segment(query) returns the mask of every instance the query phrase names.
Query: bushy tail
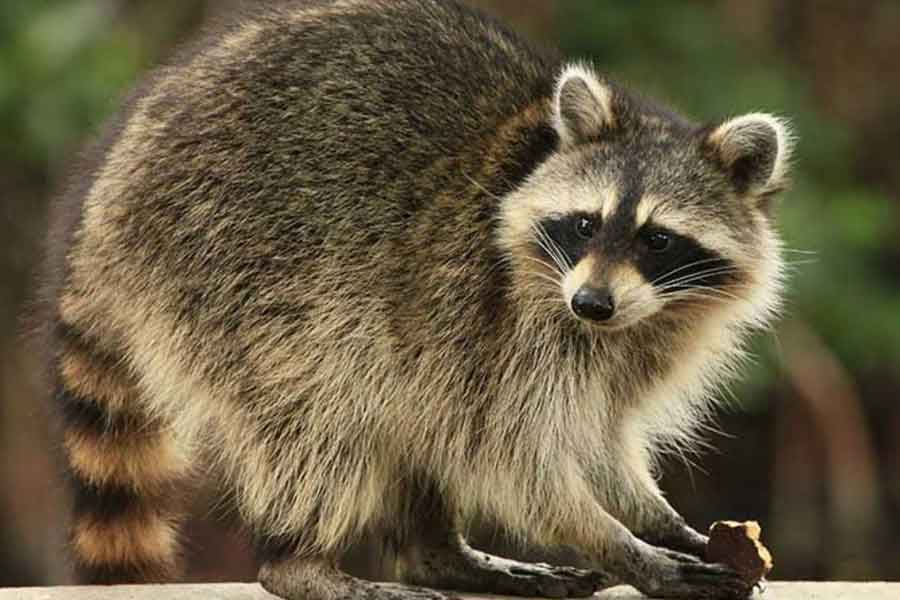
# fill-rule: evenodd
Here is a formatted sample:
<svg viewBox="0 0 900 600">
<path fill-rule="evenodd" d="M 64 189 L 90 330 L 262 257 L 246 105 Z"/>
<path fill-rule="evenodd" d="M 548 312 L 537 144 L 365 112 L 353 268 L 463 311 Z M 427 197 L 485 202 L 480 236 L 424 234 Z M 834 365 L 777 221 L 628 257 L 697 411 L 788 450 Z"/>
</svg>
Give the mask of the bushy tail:
<svg viewBox="0 0 900 600">
<path fill-rule="evenodd" d="M 71 544 L 77 576 L 82 583 L 160 582 L 175 579 L 180 572 L 178 534 L 180 511 L 176 486 L 184 477 L 189 466 L 186 454 L 178 445 L 170 430 L 142 409 L 139 390 L 134 378 L 122 361 L 71 327 L 59 325 L 57 336 L 55 400 L 60 413 L 65 457 L 74 502 L 71 529 Z"/>
</svg>

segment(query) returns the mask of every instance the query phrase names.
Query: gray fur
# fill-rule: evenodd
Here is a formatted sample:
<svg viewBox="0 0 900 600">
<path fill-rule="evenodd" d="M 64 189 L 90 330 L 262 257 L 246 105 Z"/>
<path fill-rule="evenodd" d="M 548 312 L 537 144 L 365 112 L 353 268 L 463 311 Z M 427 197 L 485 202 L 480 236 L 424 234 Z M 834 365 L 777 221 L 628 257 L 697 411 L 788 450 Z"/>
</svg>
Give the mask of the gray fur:
<svg viewBox="0 0 900 600">
<path fill-rule="evenodd" d="M 710 393 L 736 363 L 744 332 L 768 319 L 776 307 L 780 268 L 774 231 L 752 196 L 777 188 L 770 180 L 749 190 L 735 185 L 722 161 L 723 138 L 582 69 L 587 85 L 559 95 L 564 66 L 554 54 L 533 48 L 497 24 L 455 2 L 432 0 L 338 1 L 281 4 L 254 13 L 158 72 L 136 100 L 84 196 L 71 196 L 67 203 L 82 203 L 82 218 L 65 253 L 65 280 L 54 300 L 60 321 L 124 363 L 141 388 L 132 410 L 166 423 L 177 436 L 179 456 L 209 454 L 226 475 L 244 518 L 261 542 L 267 562 L 260 576 L 266 588 L 293 600 L 435 598 L 436 591 L 353 580 L 333 566 L 350 542 L 369 532 L 397 537 L 404 578 L 415 583 L 524 594 L 571 595 L 622 580 L 649 592 L 675 596 L 747 594 L 730 571 L 674 551 L 699 552 L 704 541 L 665 501 L 652 476 L 653 454 L 662 444 L 683 442 L 708 409 Z M 734 262 L 733 301 L 672 303 L 621 330 L 596 328 L 572 318 L 557 282 L 577 271 L 546 269 L 532 225 L 551 214 L 572 212 L 569 202 L 636 185 L 637 197 L 617 201 L 622 230 L 603 229 L 605 240 L 625 240 L 645 198 L 654 197 L 680 228 L 703 223 L 708 233 L 689 231 Z M 484 514 L 527 543 L 572 545 L 588 557 L 598 574 L 533 566 L 493 569 L 457 536 L 471 518 Z M 443 522 L 441 544 L 422 536 L 423 523 Z M 610 245 L 590 250 L 592 260 L 613 254 Z"/>
</svg>

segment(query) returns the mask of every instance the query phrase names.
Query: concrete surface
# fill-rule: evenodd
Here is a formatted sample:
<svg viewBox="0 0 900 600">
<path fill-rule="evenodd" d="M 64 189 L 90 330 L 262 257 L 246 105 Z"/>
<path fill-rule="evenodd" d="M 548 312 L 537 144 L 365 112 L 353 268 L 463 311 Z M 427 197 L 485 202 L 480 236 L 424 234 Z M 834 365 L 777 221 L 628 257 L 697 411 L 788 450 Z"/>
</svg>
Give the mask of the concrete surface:
<svg viewBox="0 0 900 600">
<path fill-rule="evenodd" d="M 93 587 L 20 588 L 0 589 L 0 600 L 215 600 L 277 600 L 255 584 L 195 584 L 189 585 Z M 769 582 L 765 591 L 753 598 L 760 600 L 900 600 L 900 583 L 784 582 Z M 646 599 L 631 588 L 623 586 L 611 589 L 595 596 L 593 600 L 631 600 Z M 475 600 L 478 596 L 469 595 L 465 597 Z"/>
</svg>

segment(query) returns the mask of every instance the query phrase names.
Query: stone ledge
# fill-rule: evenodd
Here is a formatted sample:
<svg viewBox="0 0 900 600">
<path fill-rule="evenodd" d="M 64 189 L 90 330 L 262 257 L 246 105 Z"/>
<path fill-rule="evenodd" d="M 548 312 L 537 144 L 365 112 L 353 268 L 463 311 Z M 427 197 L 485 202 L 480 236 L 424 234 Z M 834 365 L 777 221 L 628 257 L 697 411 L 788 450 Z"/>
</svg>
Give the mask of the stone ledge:
<svg viewBox="0 0 900 600">
<path fill-rule="evenodd" d="M 180 584 L 159 586 L 148 585 L 144 586 L 17 588 L 0 589 L 0 600 L 231 600 L 277 600 L 274 596 L 269 595 L 256 584 Z M 769 582 L 765 592 L 754 597 L 761 600 L 900 600 L 900 583 L 788 582 Z M 620 586 L 596 595 L 593 600 L 632 600 L 647 599 L 628 587 Z M 479 596 L 466 595 L 469 599 L 476 600 Z M 499 598 L 488 596 L 480 596 L 481 598 Z"/>
</svg>

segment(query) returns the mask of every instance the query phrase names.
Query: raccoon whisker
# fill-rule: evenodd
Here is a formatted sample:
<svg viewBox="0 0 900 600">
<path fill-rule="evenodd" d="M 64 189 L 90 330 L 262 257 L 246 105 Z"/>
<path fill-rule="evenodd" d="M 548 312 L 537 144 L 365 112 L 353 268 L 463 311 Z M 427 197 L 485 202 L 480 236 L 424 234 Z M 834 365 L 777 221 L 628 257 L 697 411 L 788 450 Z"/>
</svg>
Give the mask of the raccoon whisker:
<svg viewBox="0 0 900 600">
<path fill-rule="evenodd" d="M 741 299 L 732 295 L 716 295 L 711 288 L 706 290 L 692 291 L 676 292 L 668 295 L 668 298 L 678 300 L 694 299 L 701 300 L 719 302 L 725 304 L 735 301 L 740 301 Z"/>
<path fill-rule="evenodd" d="M 734 288 L 731 288 L 700 285 L 692 286 L 692 289 L 722 295 L 740 301 L 745 300 L 731 290 Z"/>
<path fill-rule="evenodd" d="M 684 278 L 680 280 L 666 283 L 657 287 L 658 292 L 665 292 L 671 290 L 675 290 L 690 286 L 694 287 L 704 285 L 704 282 L 710 277 L 729 274 L 729 272 L 725 272 L 713 273 L 714 272 L 708 273 L 694 277 Z"/>
<path fill-rule="evenodd" d="M 720 297 L 711 296 L 703 294 L 687 294 L 671 298 L 686 305 L 697 306 L 702 306 L 710 303 L 723 305 L 728 304 L 730 300 Z"/>
<path fill-rule="evenodd" d="M 694 279 L 690 279 L 658 287 L 656 291 L 659 294 L 668 294 L 692 288 L 695 289 L 699 289 L 705 287 L 711 288 L 715 286 L 709 286 L 704 277 Z"/>
<path fill-rule="evenodd" d="M 556 242 L 549 235 L 544 227 L 538 223 L 534 226 L 537 232 L 544 242 L 545 246 L 544 247 L 553 254 L 555 262 L 560 265 L 562 273 L 570 270 L 574 266 L 569 262 L 568 258 Z"/>
<path fill-rule="evenodd" d="M 739 296 L 725 289 L 714 287 L 713 286 L 697 285 L 690 283 L 690 287 L 683 290 L 677 289 L 668 293 L 673 294 L 677 294 L 683 291 L 690 291 L 712 293 L 721 295 L 738 301 L 743 300 Z M 662 288 L 663 291 L 670 291 L 666 288 Z"/>
<path fill-rule="evenodd" d="M 715 257 L 691 262 L 666 272 L 658 276 L 648 283 L 651 285 L 655 284 L 664 279 L 686 269 L 706 263 L 724 261 L 725 259 L 719 257 Z"/>
<path fill-rule="evenodd" d="M 698 272 L 683 274 L 676 278 L 670 281 L 676 281 L 692 277 L 705 276 L 709 273 L 727 271 L 738 271 L 739 268 L 731 264 L 716 265 L 706 267 Z M 656 282 L 671 276 L 671 273 L 655 279 Z M 688 266 L 696 266 L 700 261 L 698 262 Z"/>
<path fill-rule="evenodd" d="M 547 269 L 552 273 L 559 275 L 557 283 L 561 284 L 562 282 L 563 273 L 560 271 L 556 265 L 549 263 L 536 257 L 525 255 L 527 256 L 520 257 L 532 262 L 533 262 Z"/>
<path fill-rule="evenodd" d="M 669 297 L 694 293 L 700 293 L 713 294 L 734 299 L 740 300 L 739 297 L 724 290 L 709 286 L 697 285 L 691 285 L 688 287 L 674 286 L 670 288 L 663 288 L 659 290 L 659 294 Z"/>
<path fill-rule="evenodd" d="M 818 255 L 820 252 L 813 250 L 808 250 L 798 249 L 786 247 L 782 247 L 779 251 L 784 252 L 799 254 L 810 255 Z"/>
<path fill-rule="evenodd" d="M 658 284 L 660 288 L 665 289 L 677 286 L 690 285 L 697 283 L 703 286 L 705 281 L 712 277 L 719 277 L 725 275 L 733 275 L 741 272 L 740 270 L 732 267 L 721 267 L 717 269 L 710 269 L 687 275 L 678 278 Z"/>
<path fill-rule="evenodd" d="M 727 303 L 731 301 L 731 299 L 723 296 L 717 296 L 713 294 L 698 292 L 678 294 L 671 296 L 671 298 L 682 300 L 690 299 L 705 300 L 723 303 Z"/>
<path fill-rule="evenodd" d="M 559 268 L 560 273 L 564 273 L 573 267 L 569 264 L 563 253 L 556 243 L 552 240 L 543 227 L 536 223 L 533 228 L 537 235 L 536 239 L 539 245 L 550 257 Z"/>
<path fill-rule="evenodd" d="M 539 235 L 536 235 L 535 241 L 540 249 L 554 262 L 556 266 L 555 270 L 561 271 L 561 266 L 557 258 L 552 251 L 546 244 L 535 227 L 535 232 Z"/>
<path fill-rule="evenodd" d="M 534 242 L 539 250 L 545 255 L 552 260 L 555 266 L 556 270 L 558 270 L 559 266 L 557 262 L 549 250 L 541 239 L 535 238 Z"/>
<path fill-rule="evenodd" d="M 781 264 L 785 268 L 789 268 L 793 269 L 794 267 L 806 265 L 811 264 L 816 264 L 820 262 L 817 258 L 813 258 L 809 259 L 801 260 L 785 261 Z"/>
<path fill-rule="evenodd" d="M 700 279 L 714 275 L 733 273 L 741 272 L 739 268 L 731 266 L 722 266 L 695 273 L 689 274 L 666 282 L 666 285 L 682 284 L 694 278 Z M 689 263 L 657 277 L 649 283 L 653 285 L 679 271 L 704 263 L 721 261 L 726 260 L 721 258 L 711 258 Z M 808 259 L 806 260 L 791 260 L 782 262 L 782 266 L 788 268 L 818 262 L 818 259 Z"/>
<path fill-rule="evenodd" d="M 739 269 L 733 265 L 725 264 L 727 265 L 714 266 L 708 267 L 696 272 L 682 274 L 677 277 L 667 281 L 664 278 L 664 285 L 675 281 L 681 281 L 691 279 L 693 278 L 706 277 L 712 274 L 735 272 L 739 271 Z"/>
<path fill-rule="evenodd" d="M 659 286 L 659 290 L 663 290 L 679 286 L 687 285 L 697 281 L 701 281 L 712 276 L 726 275 L 740 272 L 739 269 L 732 267 L 722 267 L 715 269 L 711 269 L 683 276 L 670 281 L 665 282 Z"/>
<path fill-rule="evenodd" d="M 722 262 L 724 259 L 720 257 L 713 257 L 710 258 L 693 261 L 680 266 L 663 273 L 650 281 L 651 284 L 689 268 L 708 263 Z"/>
<path fill-rule="evenodd" d="M 696 273 L 687 274 L 667 282 L 658 290 L 661 292 L 669 288 L 682 285 L 686 285 L 693 281 L 698 281 L 711 276 L 735 273 L 741 272 L 739 268 L 731 266 L 723 266 L 709 269 Z M 725 259 L 716 257 L 692 262 L 681 266 L 657 277 L 652 280 L 648 285 L 654 285 L 680 271 L 705 263 L 725 261 Z M 802 260 L 786 261 L 782 263 L 785 268 L 791 268 L 795 266 L 807 264 L 818 261 L 811 259 L 809 260 Z"/>
<path fill-rule="evenodd" d="M 560 246 L 549 234 L 544 226 L 540 223 L 536 223 L 535 226 L 539 234 L 546 243 L 548 247 L 552 248 L 561 261 L 569 270 L 574 266 Z"/>
</svg>

